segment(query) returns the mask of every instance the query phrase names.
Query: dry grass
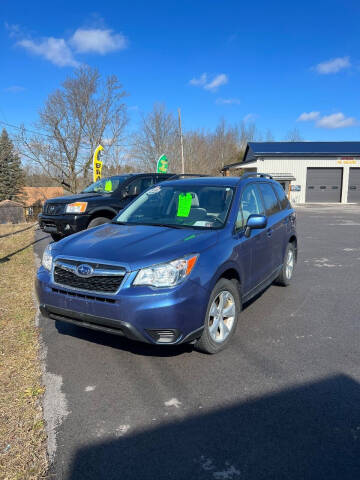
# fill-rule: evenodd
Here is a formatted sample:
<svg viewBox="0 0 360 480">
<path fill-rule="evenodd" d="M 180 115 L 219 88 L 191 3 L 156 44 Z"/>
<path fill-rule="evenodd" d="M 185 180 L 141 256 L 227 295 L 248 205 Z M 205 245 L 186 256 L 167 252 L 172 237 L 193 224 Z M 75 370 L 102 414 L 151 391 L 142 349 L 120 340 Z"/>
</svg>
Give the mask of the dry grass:
<svg viewBox="0 0 360 480">
<path fill-rule="evenodd" d="M 41 384 L 41 371 L 39 359 L 39 344 L 38 333 L 34 323 L 35 311 L 33 296 L 33 286 L 35 269 L 32 244 L 34 240 L 34 228 L 26 229 L 30 224 L 12 226 L 0 224 L 0 479 L 36 479 L 43 478 L 47 469 L 46 440 L 41 403 L 41 399 L 44 390 Z M 17 231 L 16 235 L 4 236 L 12 231 Z"/>
</svg>

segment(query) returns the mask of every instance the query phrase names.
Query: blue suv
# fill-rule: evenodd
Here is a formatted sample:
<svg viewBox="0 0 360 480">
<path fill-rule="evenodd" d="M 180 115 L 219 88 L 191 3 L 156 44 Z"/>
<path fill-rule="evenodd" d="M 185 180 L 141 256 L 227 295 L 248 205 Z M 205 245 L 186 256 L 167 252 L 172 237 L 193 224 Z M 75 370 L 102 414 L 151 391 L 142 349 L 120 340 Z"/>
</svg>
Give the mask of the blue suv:
<svg viewBox="0 0 360 480">
<path fill-rule="evenodd" d="M 235 331 L 242 305 L 274 281 L 283 286 L 290 284 L 297 257 L 296 217 L 282 187 L 268 175 L 253 173 L 240 178 L 228 177 L 208 177 L 166 181 L 147 190 L 126 207 L 112 222 L 78 233 L 47 246 L 37 276 L 37 290 L 42 314 L 51 319 L 125 336 L 132 339 L 154 344 L 165 345 L 192 342 L 202 352 L 216 353 L 228 344 Z"/>
</svg>

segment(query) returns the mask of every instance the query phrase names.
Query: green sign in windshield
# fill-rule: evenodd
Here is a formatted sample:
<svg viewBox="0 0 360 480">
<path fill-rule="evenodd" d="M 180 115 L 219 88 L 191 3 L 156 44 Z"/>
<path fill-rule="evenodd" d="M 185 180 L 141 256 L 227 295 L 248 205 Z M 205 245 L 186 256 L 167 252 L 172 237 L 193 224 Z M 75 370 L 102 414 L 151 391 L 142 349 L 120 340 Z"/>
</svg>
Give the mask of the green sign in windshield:
<svg viewBox="0 0 360 480">
<path fill-rule="evenodd" d="M 167 173 L 168 169 L 168 160 L 166 156 L 164 154 L 160 156 L 157 163 L 157 173 Z"/>
<path fill-rule="evenodd" d="M 191 209 L 192 197 L 191 193 L 187 193 L 185 194 L 181 193 L 178 198 L 178 205 L 177 216 L 180 217 L 188 217 Z"/>
</svg>

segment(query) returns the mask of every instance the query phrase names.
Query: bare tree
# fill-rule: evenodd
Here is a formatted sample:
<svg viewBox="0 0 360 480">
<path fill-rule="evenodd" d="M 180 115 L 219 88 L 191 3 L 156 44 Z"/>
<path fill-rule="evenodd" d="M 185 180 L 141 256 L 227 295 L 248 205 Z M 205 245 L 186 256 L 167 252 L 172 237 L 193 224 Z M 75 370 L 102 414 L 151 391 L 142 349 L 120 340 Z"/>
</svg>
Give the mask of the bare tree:
<svg viewBox="0 0 360 480">
<path fill-rule="evenodd" d="M 167 112 L 164 104 L 155 104 L 152 111 L 146 115 L 143 115 L 138 129 L 133 136 L 133 147 L 131 151 L 134 159 L 138 161 L 141 168 L 147 171 L 155 171 L 156 167 L 156 163 L 160 155 L 164 154 L 168 157 L 170 170 L 175 172 L 181 170 L 180 143 L 177 122 L 174 116 L 171 112 Z"/>
<path fill-rule="evenodd" d="M 97 145 L 102 143 L 106 148 L 107 156 L 121 140 L 127 121 L 126 107 L 123 101 L 125 93 L 117 77 L 113 75 L 108 77 L 103 81 L 97 69 L 86 66 L 76 70 L 74 76 L 68 78 L 63 82 L 62 87 L 49 96 L 44 107 L 39 114 L 39 121 L 35 127 L 42 132 L 41 136 L 36 134 L 29 137 L 27 131 L 23 129 L 17 139 L 18 147 L 22 155 L 32 163 L 39 165 L 44 173 L 59 183 L 65 182 L 70 185 L 70 190 L 75 193 L 80 185 L 89 181 L 93 153 Z"/>
<path fill-rule="evenodd" d="M 304 140 L 299 131 L 297 128 L 295 128 L 293 129 L 288 131 L 286 135 L 284 140 L 286 141 L 293 142 L 300 142 Z"/>
</svg>

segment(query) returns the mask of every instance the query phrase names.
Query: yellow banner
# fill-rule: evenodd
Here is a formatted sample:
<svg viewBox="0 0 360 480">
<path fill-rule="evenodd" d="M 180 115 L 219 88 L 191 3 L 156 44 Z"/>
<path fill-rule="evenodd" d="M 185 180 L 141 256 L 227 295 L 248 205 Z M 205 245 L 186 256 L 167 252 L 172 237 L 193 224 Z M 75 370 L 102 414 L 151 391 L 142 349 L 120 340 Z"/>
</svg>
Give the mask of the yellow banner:
<svg viewBox="0 0 360 480">
<path fill-rule="evenodd" d="M 99 151 L 103 150 L 103 148 L 100 144 L 96 149 L 94 153 L 93 160 L 93 181 L 95 182 L 101 179 L 101 174 L 103 163 L 100 159 L 99 161 L 98 158 Z"/>
</svg>

